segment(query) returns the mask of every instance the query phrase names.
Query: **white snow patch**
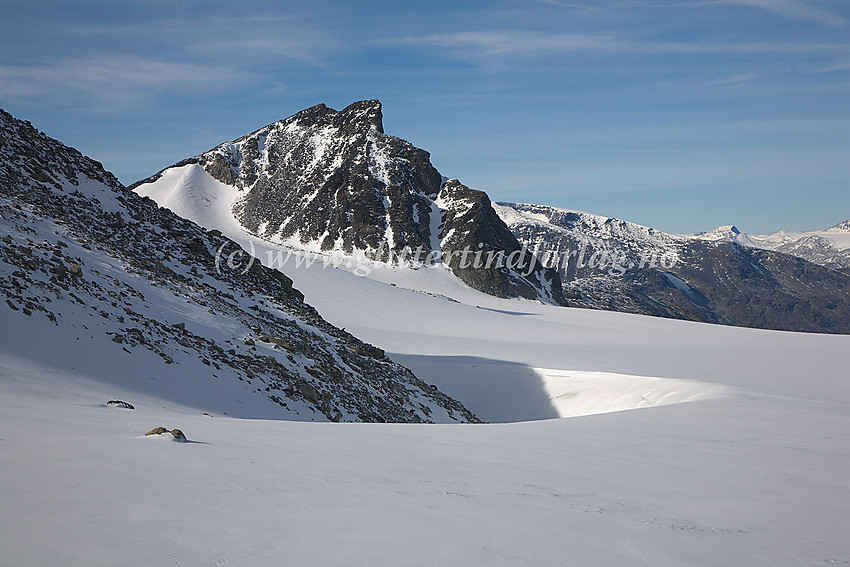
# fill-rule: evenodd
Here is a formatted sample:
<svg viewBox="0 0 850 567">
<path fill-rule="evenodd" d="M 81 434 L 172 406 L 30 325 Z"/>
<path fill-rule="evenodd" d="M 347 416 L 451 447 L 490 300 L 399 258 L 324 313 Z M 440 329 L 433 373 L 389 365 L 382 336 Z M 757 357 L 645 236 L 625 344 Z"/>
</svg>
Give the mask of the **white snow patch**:
<svg viewBox="0 0 850 567">
<path fill-rule="evenodd" d="M 664 274 L 670 283 L 674 286 L 681 291 L 686 294 L 690 293 L 692 290 L 690 286 L 686 282 L 680 278 L 670 273 L 664 273 Z"/>
<path fill-rule="evenodd" d="M 159 179 L 151 183 L 143 184 L 136 188 L 137 193 L 151 198 L 161 206 L 170 209 L 178 215 L 187 218 L 208 229 L 218 229 L 224 233 L 233 232 L 240 233 L 245 232 L 232 215 L 232 207 L 240 192 L 233 186 L 227 185 L 218 181 L 211 176 L 199 164 L 190 164 L 166 170 Z"/>
<path fill-rule="evenodd" d="M 560 417 L 570 417 L 660 406 L 733 395 L 734 390 L 728 387 L 696 381 L 653 377 L 634 376 L 614 373 L 545 369 L 535 368 L 552 403 Z"/>
</svg>

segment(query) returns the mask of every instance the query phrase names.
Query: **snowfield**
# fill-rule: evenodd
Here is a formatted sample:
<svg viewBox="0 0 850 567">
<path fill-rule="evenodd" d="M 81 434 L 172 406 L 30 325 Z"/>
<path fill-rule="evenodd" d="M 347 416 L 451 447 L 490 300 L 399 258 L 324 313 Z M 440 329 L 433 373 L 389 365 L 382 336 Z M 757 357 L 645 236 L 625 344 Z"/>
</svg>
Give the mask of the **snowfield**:
<svg viewBox="0 0 850 567">
<path fill-rule="evenodd" d="M 256 252 L 265 263 L 283 262 L 283 270 L 328 321 L 375 345 L 491 423 L 483 425 L 423 425 L 320 423 L 204 416 L 209 400 L 148 394 L 144 385 L 74 368 L 61 360 L 97 356 L 97 351 L 74 353 L 71 341 L 16 327 L 21 316 L 2 310 L 0 356 L 0 565 L 352 565 L 799 566 L 850 565 L 850 379 L 850 336 L 804 334 L 728 327 L 616 313 L 562 308 L 530 301 L 497 299 L 471 290 L 438 265 L 417 270 L 369 264 L 368 277 L 355 276 L 356 258 L 338 268 L 305 265 L 304 257 L 245 235 L 228 214 L 234 195 L 200 170 L 185 170 L 180 195 L 142 185 L 153 198 L 206 227 L 218 229 Z M 169 436 L 143 437 L 156 426 L 181 429 L 191 442 L 173 442 Z M 132 403 L 134 410 L 104 405 L 114 398 Z M 41 354 L 58 350 L 70 358 Z"/>
</svg>

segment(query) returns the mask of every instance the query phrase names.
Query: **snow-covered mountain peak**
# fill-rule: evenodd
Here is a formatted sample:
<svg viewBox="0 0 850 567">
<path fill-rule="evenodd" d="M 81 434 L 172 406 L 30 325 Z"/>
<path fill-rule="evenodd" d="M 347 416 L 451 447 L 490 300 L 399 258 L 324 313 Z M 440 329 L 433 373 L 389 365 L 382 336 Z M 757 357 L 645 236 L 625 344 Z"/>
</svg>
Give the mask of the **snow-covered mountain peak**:
<svg viewBox="0 0 850 567">
<path fill-rule="evenodd" d="M 722 240 L 734 240 L 737 236 L 741 234 L 740 230 L 734 225 L 723 225 L 712 230 L 696 234 L 695 236 L 703 240 L 713 240 L 717 241 Z"/>
<path fill-rule="evenodd" d="M 780 252 L 801 258 L 814 263 L 841 270 L 850 269 L 850 221 L 845 221 L 827 229 L 804 232 L 781 230 L 765 235 L 757 235 L 739 232 L 735 227 L 721 227 L 710 232 L 693 235 L 695 239 L 718 242 L 733 242 L 742 246 Z"/>
<path fill-rule="evenodd" d="M 484 249 L 507 255 L 521 248 L 483 194 L 458 183 L 443 183 L 443 176 L 431 165 L 429 153 L 383 131 L 381 103 L 377 100 L 357 101 L 339 112 L 321 104 L 177 164 L 130 187 L 165 204 L 161 197 L 173 198 L 177 177 L 166 173 L 196 163 L 213 180 L 232 188 L 229 215 L 248 233 L 276 245 L 334 255 L 362 256 L 400 266 L 413 256 L 444 265 L 466 284 L 499 296 L 520 296 L 560 302 L 560 285 L 556 274 L 522 260 L 520 270 L 507 266 L 484 269 L 461 267 L 458 261 Z M 470 224 L 466 215 L 458 212 L 472 206 L 478 224 Z M 179 209 L 192 212 L 198 206 L 183 204 Z"/>
<path fill-rule="evenodd" d="M 523 226 L 539 228 L 568 236 L 575 241 L 585 241 L 604 247 L 606 241 L 616 241 L 622 243 L 630 243 L 635 247 L 661 248 L 673 245 L 684 240 L 682 237 L 665 233 L 656 229 L 620 219 L 574 210 L 541 205 L 499 202 L 496 209 L 501 218 L 516 232 Z M 522 233 L 527 237 L 527 229 Z"/>
<path fill-rule="evenodd" d="M 850 233 L 850 220 L 846 220 L 822 231 L 824 233 L 839 233 L 843 234 L 846 233 Z"/>
<path fill-rule="evenodd" d="M 821 259 L 836 258 L 833 242 L 846 235 L 798 235 L 779 233 L 766 237 L 754 237 L 742 233 L 733 225 L 723 226 L 707 233 L 689 236 L 674 235 L 619 219 L 541 205 L 500 203 L 495 209 L 522 243 L 534 251 L 544 264 L 559 270 L 564 287 L 564 296 L 571 305 L 740 325 L 800 330 L 847 332 L 845 317 L 839 314 L 850 283 L 845 276 L 797 260 L 785 254 Z M 770 246 L 783 254 L 758 250 Z M 729 302 L 730 297 L 746 298 Z"/>
</svg>

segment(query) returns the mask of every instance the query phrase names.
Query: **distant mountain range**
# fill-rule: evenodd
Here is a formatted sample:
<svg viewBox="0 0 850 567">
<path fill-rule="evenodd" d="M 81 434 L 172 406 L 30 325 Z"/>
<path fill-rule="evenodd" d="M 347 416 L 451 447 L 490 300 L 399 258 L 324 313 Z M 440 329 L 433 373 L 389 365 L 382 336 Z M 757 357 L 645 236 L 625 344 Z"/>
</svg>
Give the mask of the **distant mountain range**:
<svg viewBox="0 0 850 567">
<path fill-rule="evenodd" d="M 734 227 L 724 227 L 698 235 L 673 235 L 626 221 L 582 212 L 537 205 L 501 203 L 495 209 L 522 243 L 537 252 L 543 263 L 558 270 L 564 283 L 564 293 L 569 305 L 733 325 L 785 330 L 850 333 L 850 277 L 846 274 L 788 253 L 755 246 Z M 844 236 L 836 232 L 836 241 Z"/>
<path fill-rule="evenodd" d="M 419 249 L 429 263 L 442 263 L 470 287 L 500 297 L 522 297 L 560 304 L 742 326 L 799 331 L 850 333 L 850 279 L 846 273 L 850 240 L 846 222 L 825 231 L 804 234 L 778 233 L 764 237 L 743 235 L 731 226 L 698 235 L 673 235 L 622 220 L 539 205 L 493 204 L 486 194 L 444 177 L 431 165 L 428 153 L 383 132 L 381 102 L 370 100 L 355 103 L 338 112 L 321 104 L 180 162 L 130 187 L 201 223 L 197 203 L 211 197 L 198 187 L 210 186 L 197 178 L 209 176 L 221 184 L 219 191 L 231 204 L 225 218 L 205 220 L 211 224 L 235 222 L 248 232 L 272 243 L 323 253 L 361 254 L 393 264 Z"/>
<path fill-rule="evenodd" d="M 850 273 L 850 220 L 846 220 L 827 229 L 805 232 L 794 232 L 783 230 L 766 235 L 753 235 L 742 233 L 734 226 L 720 227 L 712 231 L 695 235 L 696 237 L 707 240 L 733 242 L 749 247 L 771 250 L 793 255 L 824 266 Z"/>
</svg>

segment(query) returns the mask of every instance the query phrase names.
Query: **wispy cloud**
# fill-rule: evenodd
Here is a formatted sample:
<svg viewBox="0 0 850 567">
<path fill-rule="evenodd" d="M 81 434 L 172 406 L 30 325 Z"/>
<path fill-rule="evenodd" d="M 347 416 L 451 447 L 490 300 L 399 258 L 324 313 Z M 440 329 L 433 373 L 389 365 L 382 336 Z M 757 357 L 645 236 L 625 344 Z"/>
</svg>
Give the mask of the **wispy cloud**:
<svg viewBox="0 0 850 567">
<path fill-rule="evenodd" d="M 253 15 L 226 17 L 215 15 L 200 15 L 194 18 L 161 18 L 121 22 L 93 20 L 85 23 L 53 23 L 48 25 L 52 36 L 64 38 L 69 48 L 63 57 L 46 59 L 35 52 L 20 58 L 0 62 L 0 96 L 5 99 L 33 99 L 50 100 L 55 106 L 107 113 L 123 111 L 161 100 L 168 96 L 179 98 L 201 94 L 220 94 L 239 86 L 251 86 L 269 94 L 285 90 L 287 81 L 286 70 L 299 67 L 324 68 L 339 45 L 326 34 L 288 15 Z"/>
<path fill-rule="evenodd" d="M 582 9 L 588 8 L 589 6 L 572 2 L 565 1 L 559 0 L 539 0 L 543 3 L 567 8 Z"/>
<path fill-rule="evenodd" d="M 834 63 L 814 70 L 813 72 L 818 73 L 822 73 L 829 72 L 850 70 L 850 57 L 847 57 L 838 61 Z"/>
<path fill-rule="evenodd" d="M 609 50 L 616 42 L 611 36 L 592 34 L 554 34 L 542 32 L 508 31 L 469 31 L 463 32 L 433 34 L 420 36 L 412 36 L 385 40 L 386 43 L 429 46 L 460 49 L 471 55 L 486 56 L 514 53 L 527 53 L 531 54 L 558 51 L 566 51 Z"/>
<path fill-rule="evenodd" d="M 812 2 L 801 0 L 716 0 L 721 4 L 740 5 L 758 8 L 795 20 L 820 24 L 829 27 L 841 27 L 847 24 L 847 20 L 839 14 L 817 6 Z"/>
<path fill-rule="evenodd" d="M 75 37 L 119 38 L 122 44 L 132 44 L 138 40 L 150 45 L 155 42 L 179 54 L 190 54 L 194 58 L 247 65 L 260 61 L 277 60 L 294 60 L 324 67 L 326 57 L 340 49 L 341 42 L 326 30 L 314 27 L 292 16 L 270 14 L 240 16 L 200 15 L 191 19 L 179 18 L 157 19 L 113 25 L 62 25 L 56 32 Z"/>
<path fill-rule="evenodd" d="M 717 79 L 709 83 L 707 86 L 719 86 L 736 84 L 753 80 L 757 77 L 754 73 L 735 73 Z"/>
<path fill-rule="evenodd" d="M 688 42 L 624 39 L 608 34 L 570 34 L 533 31 L 507 30 L 503 31 L 472 31 L 403 37 L 386 40 L 386 42 L 401 45 L 419 45 L 451 49 L 456 55 L 475 58 L 514 54 L 540 55 L 563 52 L 594 52 L 627 53 L 658 55 L 724 53 L 731 54 L 783 53 L 830 52 L 846 52 L 848 46 L 834 43 L 780 42 L 734 42 L 726 43 L 699 41 Z"/>
<path fill-rule="evenodd" d="M 39 65 L 0 66 L 0 95 L 4 98 L 38 97 L 55 96 L 54 103 L 58 106 L 72 106 L 107 112 L 113 112 L 131 109 L 150 102 L 159 96 L 171 93 L 194 93 L 220 90 L 233 83 L 246 80 L 246 74 L 235 70 L 207 65 L 162 61 L 132 56 L 104 56 L 106 55 Z"/>
</svg>

